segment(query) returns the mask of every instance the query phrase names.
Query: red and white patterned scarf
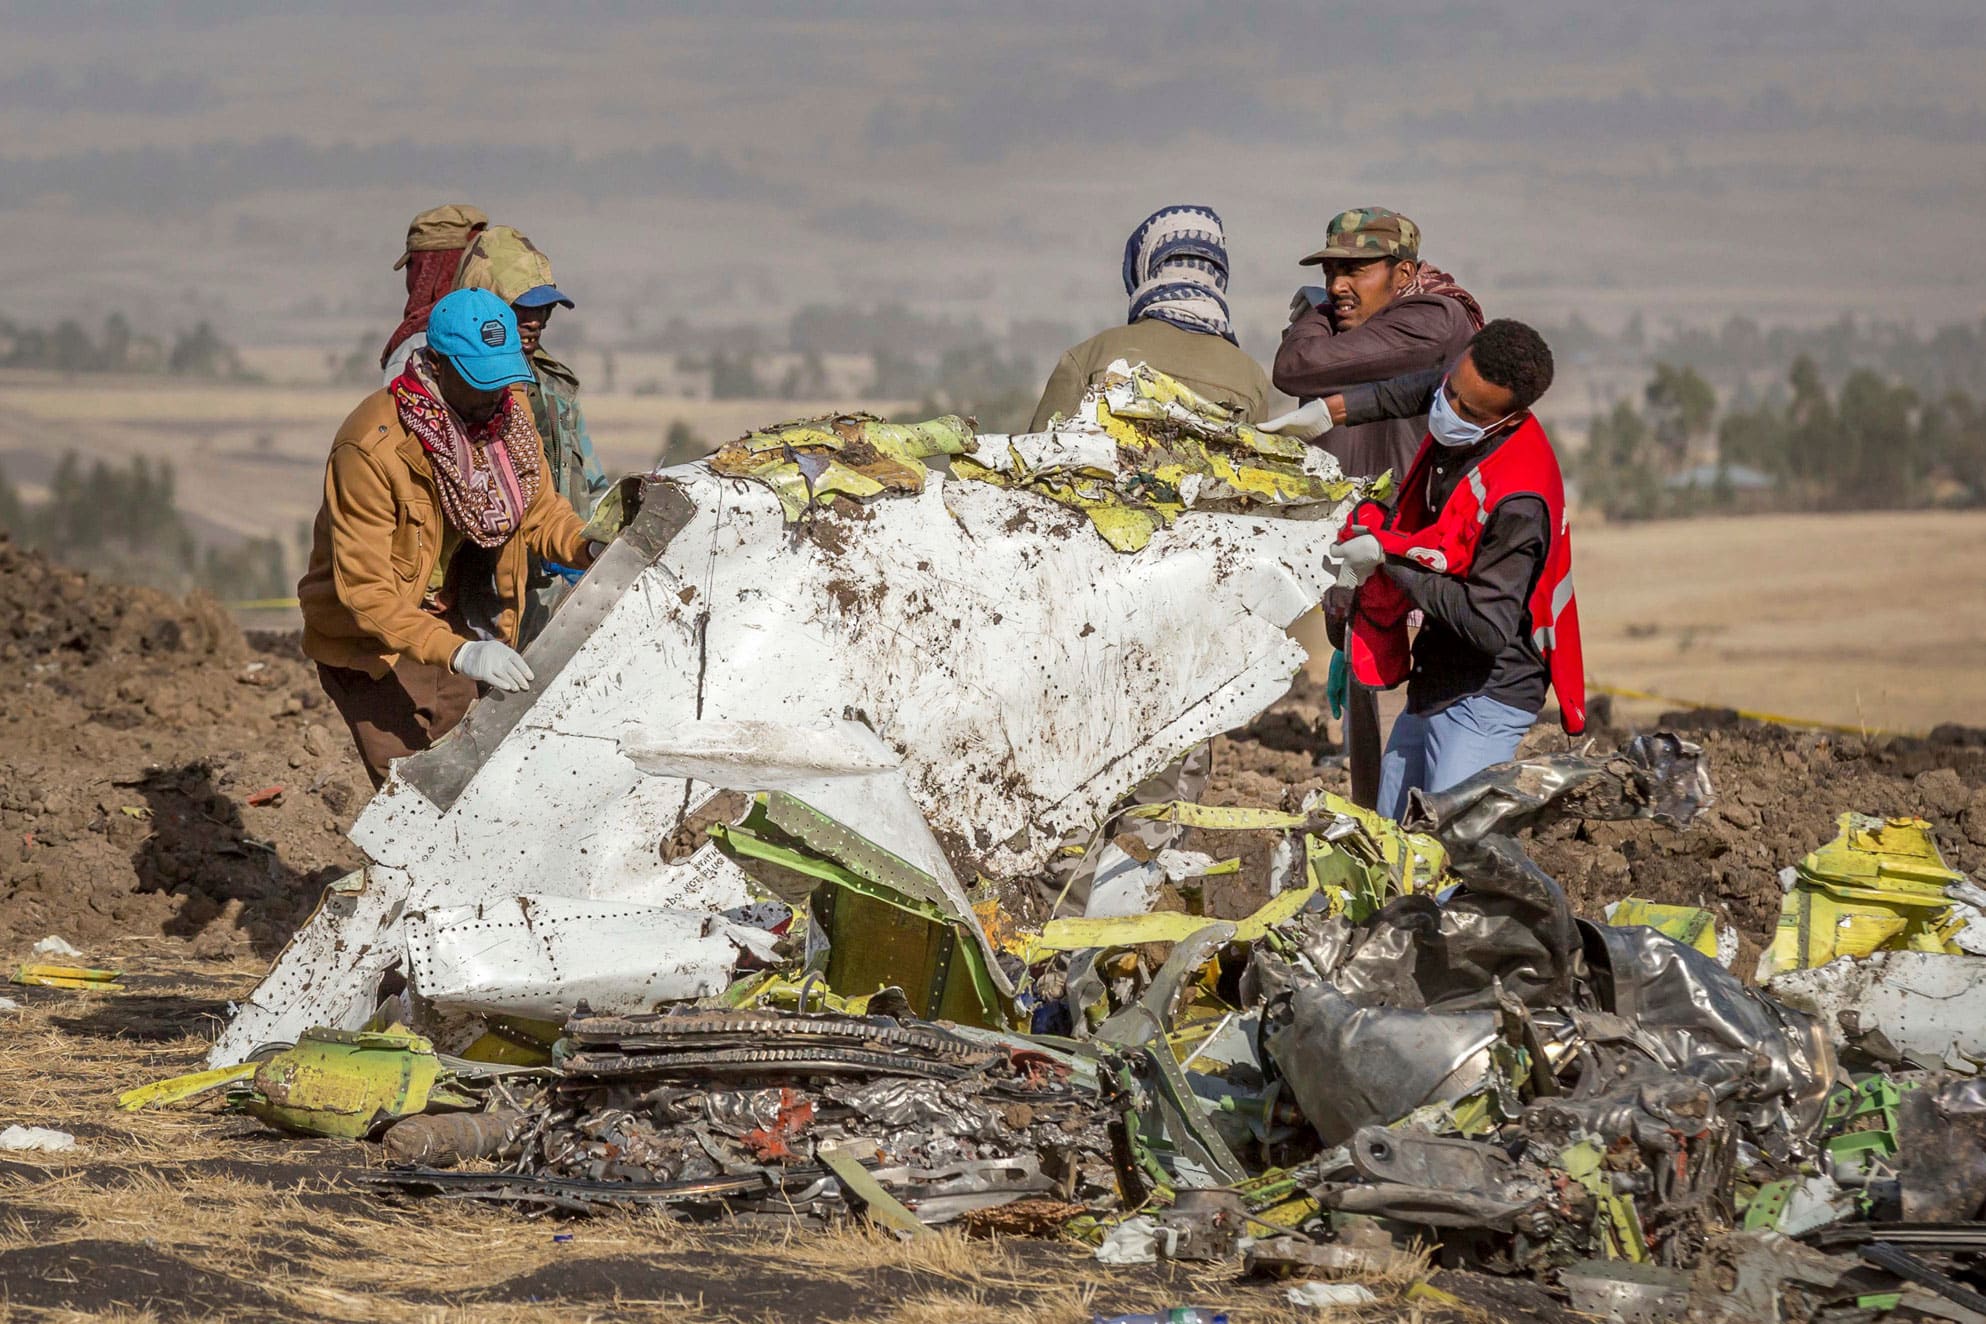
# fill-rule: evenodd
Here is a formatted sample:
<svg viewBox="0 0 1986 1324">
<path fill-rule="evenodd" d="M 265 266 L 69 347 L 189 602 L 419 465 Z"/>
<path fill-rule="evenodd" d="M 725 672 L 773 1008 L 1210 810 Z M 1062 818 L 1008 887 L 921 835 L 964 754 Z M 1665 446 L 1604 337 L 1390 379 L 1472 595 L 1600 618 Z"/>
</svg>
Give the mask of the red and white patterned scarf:
<svg viewBox="0 0 1986 1324">
<path fill-rule="evenodd" d="M 1479 302 L 1446 272 L 1423 260 L 1418 263 L 1417 274 L 1412 282 L 1402 291 L 1401 295 L 1432 294 L 1449 298 L 1460 304 L 1475 330 L 1481 330 L 1485 324 L 1485 317 Z"/>
<path fill-rule="evenodd" d="M 402 425 L 419 440 L 430 460 L 446 518 L 470 541 L 484 548 L 499 548 L 516 532 L 528 507 L 538 494 L 542 478 L 537 435 L 531 415 L 507 389 L 494 415 L 482 425 L 466 426 L 443 401 L 435 379 L 431 351 L 421 350 L 409 357 L 405 371 L 390 386 Z"/>
</svg>

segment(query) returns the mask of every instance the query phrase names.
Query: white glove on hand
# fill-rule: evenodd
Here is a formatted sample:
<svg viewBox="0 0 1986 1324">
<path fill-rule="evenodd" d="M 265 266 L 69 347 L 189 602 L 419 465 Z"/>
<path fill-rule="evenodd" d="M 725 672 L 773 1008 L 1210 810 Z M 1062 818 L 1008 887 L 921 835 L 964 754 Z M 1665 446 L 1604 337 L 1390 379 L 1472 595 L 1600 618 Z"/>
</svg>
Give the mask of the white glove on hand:
<svg viewBox="0 0 1986 1324">
<path fill-rule="evenodd" d="M 520 655 L 506 644 L 496 639 L 467 642 L 459 648 L 451 661 L 451 668 L 457 673 L 506 692 L 519 692 L 528 689 L 534 678 L 532 671 Z"/>
<path fill-rule="evenodd" d="M 1311 442 L 1328 432 L 1334 425 L 1325 398 L 1319 398 L 1301 406 L 1297 409 L 1252 426 L 1258 431 L 1284 436 L 1304 442 Z"/>
<path fill-rule="evenodd" d="M 1378 540 L 1371 533 L 1362 533 L 1337 545 L 1338 569 L 1337 584 L 1341 587 L 1355 588 L 1367 580 L 1385 562 L 1385 552 Z"/>
</svg>

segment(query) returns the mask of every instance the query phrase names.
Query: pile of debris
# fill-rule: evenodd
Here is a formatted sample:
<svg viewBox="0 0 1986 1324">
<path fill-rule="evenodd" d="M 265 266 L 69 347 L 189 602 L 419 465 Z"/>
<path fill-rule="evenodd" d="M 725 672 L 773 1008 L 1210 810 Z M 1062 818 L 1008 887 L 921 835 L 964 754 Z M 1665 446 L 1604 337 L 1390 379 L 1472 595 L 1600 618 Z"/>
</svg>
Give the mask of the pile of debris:
<svg viewBox="0 0 1986 1324">
<path fill-rule="evenodd" d="M 1393 1273 L 1402 1247 L 1431 1243 L 1441 1263 L 1543 1278 L 1581 1307 L 1625 1318 L 1919 1315 L 1984 1320 L 1986 1163 L 1986 1022 L 1930 1006 L 1969 976 L 1976 888 L 1943 868 L 1921 823 L 1856 820 L 1788 876 L 1786 938 L 1768 951 L 1764 991 L 1733 974 L 1729 938 L 1705 912 L 1626 898 L 1605 924 L 1583 921 L 1517 839 L 1562 822 L 1690 824 L 1713 800 L 1701 749 L 1669 734 L 1505 764 L 1414 804 L 1397 825 L 1320 791 L 1289 811 L 1205 806 L 1156 773 L 1268 707 L 1301 659 L 1283 631 L 1333 576 L 1307 526 L 1369 490 L 1210 412 L 1155 373 L 1122 366 L 1061 431 L 1034 437 L 976 437 L 956 418 L 908 428 L 855 418 L 783 426 L 621 490 L 610 517 L 620 534 L 532 650 L 534 694 L 486 699 L 449 741 L 400 765 L 352 831 L 370 862 L 335 888 L 215 1046 L 212 1071 L 129 1095 L 132 1106 L 218 1089 L 281 1128 L 383 1140 L 382 1187 L 581 1211 L 609 1203 L 812 1218 L 857 1211 L 912 1236 L 945 1222 L 1084 1237 L 1107 1259 L 1228 1260 L 1309 1278 Z M 1208 890 L 1239 880 L 1258 906 L 1235 920 L 1206 913 Z"/>
</svg>

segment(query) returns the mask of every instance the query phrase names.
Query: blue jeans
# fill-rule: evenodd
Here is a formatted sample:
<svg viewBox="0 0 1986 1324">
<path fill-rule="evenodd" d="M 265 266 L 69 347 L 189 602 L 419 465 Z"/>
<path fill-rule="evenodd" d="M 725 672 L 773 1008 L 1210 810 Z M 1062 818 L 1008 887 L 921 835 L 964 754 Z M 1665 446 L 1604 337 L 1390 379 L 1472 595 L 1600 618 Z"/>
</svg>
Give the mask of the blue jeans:
<svg viewBox="0 0 1986 1324">
<path fill-rule="evenodd" d="M 1414 787 L 1434 792 L 1448 789 L 1485 768 L 1512 759 L 1537 715 L 1480 695 L 1471 695 L 1434 714 L 1402 713 L 1396 721 L 1382 757 L 1378 811 L 1398 821 L 1406 809 L 1408 791 Z"/>
</svg>

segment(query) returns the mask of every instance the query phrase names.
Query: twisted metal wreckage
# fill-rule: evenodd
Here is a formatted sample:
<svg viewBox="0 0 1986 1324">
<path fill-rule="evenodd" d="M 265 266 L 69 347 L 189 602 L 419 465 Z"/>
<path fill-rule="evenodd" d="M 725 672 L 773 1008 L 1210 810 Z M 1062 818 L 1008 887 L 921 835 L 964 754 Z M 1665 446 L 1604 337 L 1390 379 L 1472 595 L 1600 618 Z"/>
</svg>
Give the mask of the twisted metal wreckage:
<svg viewBox="0 0 1986 1324">
<path fill-rule="evenodd" d="M 1828 1306 L 1986 1321 L 1986 1304 L 1964 1280 L 1985 1240 L 1986 1100 L 1973 1069 L 1978 1026 L 1885 1037 L 1888 1073 L 1849 1077 L 1835 1049 L 1870 1067 L 1871 1029 L 1797 1011 L 1729 973 L 1704 915 L 1630 901 L 1612 925 L 1581 922 L 1515 837 L 1556 817 L 1689 822 L 1711 799 L 1699 749 L 1659 733 L 1611 754 L 1559 753 L 1496 767 L 1387 821 L 1325 794 L 1288 813 L 1126 795 L 1198 742 L 1248 722 L 1284 692 L 1303 655 L 1284 631 L 1332 582 L 1324 531 L 1373 485 L 1343 479 L 1326 456 L 1243 426 L 1158 373 L 1119 363 L 1073 418 L 1038 436 L 978 436 L 957 417 L 907 427 L 854 417 L 786 425 L 620 487 L 595 521 L 619 534 L 531 649 L 535 691 L 486 697 L 451 738 L 398 766 L 351 831 L 370 863 L 334 889 L 213 1047 L 210 1073 L 138 1103 L 226 1084 L 258 1115 L 295 1130 L 384 1137 L 387 1187 L 580 1210 L 611 1202 L 820 1216 L 854 1208 L 910 1234 L 958 1217 L 1089 1236 L 1104 1257 L 1227 1258 L 1309 1275 L 1369 1268 L 1389 1240 L 1434 1239 L 1447 1261 L 1553 1278 L 1580 1306 L 1638 1319 L 1681 1310 L 1748 1319 Z M 1240 872 L 1261 908 L 1239 919 L 1190 913 L 1207 879 Z M 1914 938 L 1895 958 L 1975 959 Z M 1015 919 L 1059 891 L 1042 924 Z M 1945 1035 L 1932 1057 L 1896 1049 Z"/>
</svg>

